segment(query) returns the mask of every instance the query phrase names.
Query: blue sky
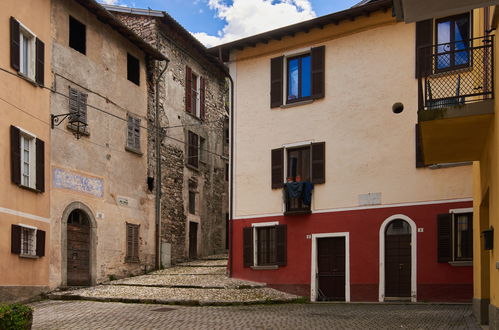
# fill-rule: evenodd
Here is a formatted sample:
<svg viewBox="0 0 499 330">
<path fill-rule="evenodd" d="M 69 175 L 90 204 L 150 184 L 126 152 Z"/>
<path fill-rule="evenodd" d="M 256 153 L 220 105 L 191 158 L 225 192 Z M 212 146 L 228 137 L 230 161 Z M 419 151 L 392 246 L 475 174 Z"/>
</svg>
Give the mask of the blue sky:
<svg viewBox="0 0 499 330">
<path fill-rule="evenodd" d="M 140 8 L 148 8 L 166 11 L 207 46 L 213 46 L 217 44 L 226 42 L 294 23 L 346 9 L 358 2 L 360 0 L 99 0 L 100 2 L 111 3 Z"/>
</svg>

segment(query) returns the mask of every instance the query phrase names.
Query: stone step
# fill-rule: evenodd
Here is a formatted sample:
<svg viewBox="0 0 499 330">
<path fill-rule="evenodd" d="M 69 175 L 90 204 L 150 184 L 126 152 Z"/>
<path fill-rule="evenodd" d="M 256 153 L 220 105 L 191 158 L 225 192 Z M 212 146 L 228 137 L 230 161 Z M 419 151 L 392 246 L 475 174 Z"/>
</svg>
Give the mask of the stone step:
<svg viewBox="0 0 499 330">
<path fill-rule="evenodd" d="M 182 267 L 227 267 L 227 260 L 223 260 L 219 259 L 211 260 L 206 259 L 204 260 L 196 260 L 183 263 L 177 265 L 177 266 Z"/>
<path fill-rule="evenodd" d="M 181 267 L 177 266 L 175 267 L 167 268 L 162 270 L 154 271 L 148 275 L 178 275 L 182 274 L 191 275 L 226 275 L 226 268 L 224 267 Z"/>
</svg>

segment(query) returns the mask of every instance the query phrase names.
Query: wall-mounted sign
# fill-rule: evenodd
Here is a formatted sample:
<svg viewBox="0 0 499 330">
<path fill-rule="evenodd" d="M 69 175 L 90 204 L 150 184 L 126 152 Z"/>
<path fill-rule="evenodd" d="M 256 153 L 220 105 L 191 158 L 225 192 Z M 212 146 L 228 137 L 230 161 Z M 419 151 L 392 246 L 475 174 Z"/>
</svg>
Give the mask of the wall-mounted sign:
<svg viewBox="0 0 499 330">
<path fill-rule="evenodd" d="M 104 180 L 100 178 L 92 177 L 59 168 L 53 168 L 53 187 L 58 188 L 65 189 L 85 193 L 97 197 L 102 198 L 104 195 Z"/>
</svg>

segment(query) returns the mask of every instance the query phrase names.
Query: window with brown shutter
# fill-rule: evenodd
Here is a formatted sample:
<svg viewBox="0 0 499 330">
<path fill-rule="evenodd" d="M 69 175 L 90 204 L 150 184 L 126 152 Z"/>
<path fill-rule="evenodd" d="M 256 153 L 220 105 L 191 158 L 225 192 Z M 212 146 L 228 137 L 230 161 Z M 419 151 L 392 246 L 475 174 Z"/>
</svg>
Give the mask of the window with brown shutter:
<svg viewBox="0 0 499 330">
<path fill-rule="evenodd" d="M 16 254 L 20 254 L 21 252 L 21 226 L 16 225 L 12 224 L 11 227 L 11 253 Z"/>
<path fill-rule="evenodd" d="M 20 185 L 21 183 L 21 153 L 20 134 L 20 130 L 14 126 L 10 127 L 11 163 L 11 180 L 13 184 Z"/>
<path fill-rule="evenodd" d="M 321 184 L 325 183 L 325 142 L 320 142 L 318 143 L 312 143 L 311 146 L 312 155 L 311 158 L 311 165 L 312 163 L 311 169 L 312 183 L 317 184 Z"/>
<path fill-rule="evenodd" d="M 188 130 L 187 156 L 187 164 L 196 168 L 198 168 L 199 164 L 199 136 L 196 134 Z"/>
<path fill-rule="evenodd" d="M 14 18 L 10 17 L 10 59 L 11 67 L 23 77 L 42 86 L 44 83 L 44 43 L 39 39 L 26 27 Z"/>
<path fill-rule="evenodd" d="M 11 66 L 14 70 L 19 71 L 20 69 L 20 26 L 18 21 L 12 17 L 10 17 L 10 56 Z"/>
<path fill-rule="evenodd" d="M 245 267 L 257 266 L 285 266 L 287 262 L 287 225 L 282 224 L 280 225 L 247 227 L 243 228 L 243 258 Z M 256 235 L 256 239 L 254 239 L 254 235 Z M 256 241 L 256 246 L 254 245 Z"/>
<path fill-rule="evenodd" d="M 282 99 L 283 91 L 283 61 L 285 57 L 281 56 L 276 58 L 271 59 L 271 81 L 270 100 L 271 108 L 280 107 L 283 103 Z"/>
<path fill-rule="evenodd" d="M 185 111 L 189 113 L 191 113 L 192 109 L 192 103 L 191 105 L 192 99 L 192 71 L 190 67 L 186 66 L 185 83 Z"/>
<path fill-rule="evenodd" d="M 450 214 L 439 214 L 437 217 L 437 242 L 438 262 L 442 262 L 471 261 L 473 257 L 473 213 L 452 213 Z"/>
<path fill-rule="evenodd" d="M 125 262 L 139 262 L 139 225 L 131 224 L 126 222 L 126 236 L 127 242 L 126 255 Z"/>
<path fill-rule="evenodd" d="M 36 232 L 36 254 L 38 257 L 42 257 L 45 256 L 45 241 L 46 235 L 45 231 L 41 230 L 38 229 Z"/>
<path fill-rule="evenodd" d="M 45 190 L 45 160 L 44 145 L 44 141 L 41 140 L 37 138 L 35 144 L 36 142 L 36 190 L 43 193 Z"/>
<path fill-rule="evenodd" d="M 200 77 L 200 92 L 199 90 L 200 98 L 200 118 L 204 120 L 205 118 L 205 101 L 206 87 L 206 83 L 205 78 L 201 77 Z"/>
<path fill-rule="evenodd" d="M 271 185 L 272 189 L 278 189 L 283 187 L 284 179 L 284 148 L 279 148 L 271 151 Z"/>
<path fill-rule="evenodd" d="M 325 97 L 325 46 L 319 46 L 311 49 L 311 86 L 312 90 L 311 95 L 313 99 L 319 99 Z"/>
<path fill-rule="evenodd" d="M 276 226 L 276 264 L 279 266 L 285 266 L 287 263 L 287 225 L 283 224 L 281 224 Z"/>
<path fill-rule="evenodd" d="M 43 86 L 44 84 L 44 44 L 40 39 L 36 38 L 36 67 L 35 80 L 38 84 Z"/>
<path fill-rule="evenodd" d="M 448 262 L 452 260 L 452 240 L 451 236 L 452 232 L 452 214 L 439 214 L 437 217 L 437 232 L 438 238 L 437 243 L 438 261 L 439 263 Z"/>
<path fill-rule="evenodd" d="M 251 227 L 244 227 L 243 230 L 243 259 L 244 267 L 248 267 L 253 266 L 253 258 L 254 260 L 253 251 L 253 228 Z"/>
<path fill-rule="evenodd" d="M 433 43 L 433 19 L 427 19 L 429 20 L 421 21 L 416 23 L 416 45 L 415 49 L 416 55 L 416 63 L 415 67 L 416 77 L 417 78 L 421 77 L 431 72 L 432 68 L 432 57 L 424 53 L 427 48 L 423 48 L 421 47 L 432 45 Z"/>
</svg>

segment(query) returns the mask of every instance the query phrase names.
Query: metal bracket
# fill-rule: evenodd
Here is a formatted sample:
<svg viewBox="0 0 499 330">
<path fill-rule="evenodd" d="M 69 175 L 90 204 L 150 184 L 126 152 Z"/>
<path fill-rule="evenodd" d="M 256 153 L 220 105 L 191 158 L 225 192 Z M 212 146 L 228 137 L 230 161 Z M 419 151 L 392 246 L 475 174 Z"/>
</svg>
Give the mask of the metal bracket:
<svg viewBox="0 0 499 330">
<path fill-rule="evenodd" d="M 80 116 L 80 114 L 78 113 L 67 113 L 65 114 L 61 114 L 57 115 L 51 114 L 51 128 L 54 130 L 55 126 L 59 126 L 64 120 L 70 116 L 75 116 L 78 120 Z M 77 124 L 75 124 L 76 128 L 76 130 L 74 134 L 78 140 L 80 138 L 83 132 L 79 130 L 82 126 L 83 128 L 89 125 L 85 123 L 77 120 L 76 119 Z M 74 122 L 70 122 L 71 125 Z"/>
</svg>

